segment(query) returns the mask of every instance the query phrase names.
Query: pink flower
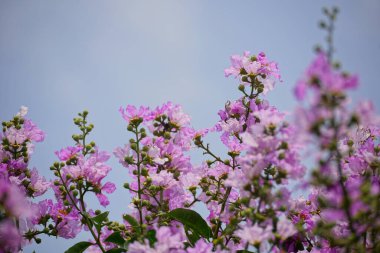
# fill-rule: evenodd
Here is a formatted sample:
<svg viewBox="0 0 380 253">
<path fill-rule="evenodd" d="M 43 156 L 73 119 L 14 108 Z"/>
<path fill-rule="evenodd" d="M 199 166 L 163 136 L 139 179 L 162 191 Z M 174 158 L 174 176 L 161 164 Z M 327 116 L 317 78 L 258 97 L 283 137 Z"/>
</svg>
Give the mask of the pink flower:
<svg viewBox="0 0 380 253">
<path fill-rule="evenodd" d="M 149 119 L 149 109 L 148 107 L 140 106 L 141 107 L 137 109 L 136 107 L 131 105 L 127 105 L 125 109 L 121 107 L 120 107 L 119 111 L 124 119 L 129 123 L 132 120 L 141 118 L 142 119 Z"/>
<path fill-rule="evenodd" d="M 36 168 L 34 168 L 31 172 L 30 183 L 31 181 L 31 186 L 34 192 L 33 195 L 35 197 L 43 195 L 51 185 L 51 183 L 47 181 L 46 180 L 44 177 L 38 175 L 38 172 Z"/>
<path fill-rule="evenodd" d="M 101 189 L 101 191 L 109 194 L 113 193 L 116 189 L 116 187 L 113 183 L 109 182 L 105 183 Z M 96 195 L 101 205 L 105 207 L 109 205 L 110 202 L 109 201 L 106 195 L 105 195 L 101 193 L 96 194 Z"/>
<path fill-rule="evenodd" d="M 83 147 L 77 146 L 69 146 L 65 148 L 60 150 L 61 151 L 56 151 L 55 153 L 60 160 L 62 161 L 66 161 L 73 157 L 74 157 L 77 155 L 82 151 Z"/>
<path fill-rule="evenodd" d="M 261 227 L 256 224 L 253 226 L 247 225 L 236 231 L 236 235 L 240 237 L 243 241 L 248 243 L 252 245 L 259 244 L 260 244 L 272 238 L 273 236 L 272 231 L 272 227 L 269 225 L 264 228 Z"/>
<path fill-rule="evenodd" d="M 0 252 L 10 252 L 15 253 L 19 251 L 20 244 L 21 245 L 23 245 L 23 238 L 19 231 L 15 225 L 11 220 L 7 219 L 0 221 L 0 246 L 1 244 Z"/>
<path fill-rule="evenodd" d="M 277 225 L 277 232 L 280 236 L 283 241 L 289 237 L 290 237 L 296 233 L 297 233 L 297 231 L 293 223 L 289 220 L 285 218 L 280 220 Z"/>
</svg>

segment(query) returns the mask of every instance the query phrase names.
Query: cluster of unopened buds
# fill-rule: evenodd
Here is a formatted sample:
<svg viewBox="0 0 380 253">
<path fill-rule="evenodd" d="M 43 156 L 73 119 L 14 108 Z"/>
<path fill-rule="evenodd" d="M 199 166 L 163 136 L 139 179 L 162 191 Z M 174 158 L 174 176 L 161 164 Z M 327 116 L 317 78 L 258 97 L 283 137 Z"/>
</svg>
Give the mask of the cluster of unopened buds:
<svg viewBox="0 0 380 253">
<path fill-rule="evenodd" d="M 130 138 L 128 143 L 112 152 L 129 174 L 124 185 L 132 197 L 130 209 L 126 210 L 121 221 L 113 221 L 108 218 L 109 211 L 92 210 L 87 199 L 93 193 L 105 209 L 110 203 L 106 194 L 114 193 L 116 186 L 106 178 L 111 169 L 107 162 L 112 154 L 100 150 L 96 143 L 87 139 L 94 126 L 88 122 L 88 111 L 82 111 L 74 121 L 80 132 L 72 136 L 73 145 L 56 151 L 57 160 L 50 168 L 54 176 L 54 180 L 47 180 L 39 175 L 37 169 L 30 169 L 29 162 L 36 143 L 44 140 L 44 134 L 27 116 L 27 108 L 23 107 L 11 120 L 3 123 L 0 150 L 0 253 L 20 252 L 26 244 L 41 243 L 41 235 L 73 239 L 82 231 L 88 231 L 91 237 L 88 241 L 79 242 L 65 251 L 69 253 L 92 252 L 111 253 L 122 252 L 141 253 L 272 252 L 380 252 L 380 117 L 376 115 L 371 102 L 363 102 L 355 107 L 350 106 L 347 91 L 358 86 L 358 77 L 341 71 L 332 61 L 330 51 L 320 50 L 294 89 L 296 98 L 301 101 L 293 118 L 287 121 L 285 114 L 270 104 L 263 96 L 273 89 L 280 77 L 277 64 L 269 60 L 263 52 L 253 56 L 248 52 L 231 57 L 231 66 L 225 70 L 225 75 L 236 77 L 241 97 L 229 102 L 218 113 L 220 120 L 209 128 L 198 130 L 191 127 L 190 118 L 179 105 L 168 102 L 154 109 L 129 105 L 119 108 Z M 226 150 L 224 154 L 216 153 L 206 139 L 210 133 L 218 134 Z M 205 157 L 204 162 L 195 165 L 190 156 L 191 149 L 198 149 Z M 311 153 L 316 162 L 308 171 L 304 161 Z M 37 201 L 35 197 L 43 196 L 48 189 L 53 189 L 54 199 L 47 198 Z M 333 12 L 326 12 L 332 21 L 337 14 Z M 205 216 L 198 214 L 199 206 L 204 209 Z"/>
</svg>

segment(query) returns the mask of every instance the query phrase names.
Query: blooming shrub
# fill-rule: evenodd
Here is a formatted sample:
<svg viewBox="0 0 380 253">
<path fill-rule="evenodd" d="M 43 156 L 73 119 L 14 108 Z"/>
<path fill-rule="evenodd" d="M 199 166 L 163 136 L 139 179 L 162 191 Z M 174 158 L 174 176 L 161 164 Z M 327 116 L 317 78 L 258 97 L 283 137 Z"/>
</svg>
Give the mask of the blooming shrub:
<svg viewBox="0 0 380 253">
<path fill-rule="evenodd" d="M 36 143 L 44 140 L 44 133 L 27 116 L 27 108 L 23 107 L 10 121 L 3 122 L 0 150 L 0 252 L 18 252 L 29 242 L 41 243 L 40 234 L 73 239 L 83 230 L 89 231 L 93 238 L 73 245 L 65 253 L 92 252 L 112 253 L 119 252 L 141 253 L 146 252 L 324 252 L 380 252 L 380 164 L 379 153 L 380 117 L 376 115 L 371 102 L 363 102 L 351 108 L 347 91 L 358 86 L 358 77 L 343 72 L 333 63 L 331 43 L 327 50 L 319 50 L 315 58 L 295 87 L 295 95 L 300 102 L 293 119 L 288 119 L 285 114 L 270 104 L 263 95 L 274 89 L 276 81 L 280 80 L 279 70 L 276 63 L 268 59 L 264 53 L 253 55 L 248 52 L 231 57 L 231 66 L 225 70 L 226 77 L 233 76 L 242 95 L 237 100 L 228 102 L 218 113 L 220 119 L 214 126 L 200 130 L 192 128 L 189 117 L 180 106 L 169 102 L 153 109 L 128 105 L 119 109 L 127 128 L 130 141 L 114 150 L 113 154 L 129 173 L 129 182 L 123 185 L 132 196 L 131 209 L 124 214 L 122 222 L 108 220 L 109 211 L 92 210 L 87 201 L 89 194 L 94 194 L 104 208 L 110 204 L 107 195 L 115 192 L 116 186 L 106 180 L 111 167 L 106 163 L 112 154 L 102 150 L 88 138 L 94 126 L 88 122 L 88 111 L 82 111 L 74 121 L 80 132 L 72 136 L 73 145 L 56 151 L 57 161 L 50 168 L 56 178 L 50 182 L 39 176 L 37 169 L 30 169 L 28 164 Z M 217 154 L 205 140 L 210 133 L 217 133 L 227 150 L 225 154 Z M 200 164 L 193 164 L 188 151 L 196 147 L 207 159 Z M 331 32 L 336 10 L 326 11 L 329 23 L 321 26 Z M 38 202 L 32 199 L 44 194 L 48 188 L 53 188 L 55 199 L 45 198 Z M 194 208 L 196 204 L 203 204 L 208 211 L 208 217 L 202 217 Z M 310 152 L 316 163 L 309 168 L 303 160 Z"/>
</svg>

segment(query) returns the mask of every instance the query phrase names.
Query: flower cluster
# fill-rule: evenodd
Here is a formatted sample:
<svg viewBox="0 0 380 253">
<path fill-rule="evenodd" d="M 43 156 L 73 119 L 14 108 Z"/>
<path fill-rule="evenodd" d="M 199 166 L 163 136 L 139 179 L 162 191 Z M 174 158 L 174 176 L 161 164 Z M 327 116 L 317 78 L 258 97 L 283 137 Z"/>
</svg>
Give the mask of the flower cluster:
<svg viewBox="0 0 380 253">
<path fill-rule="evenodd" d="M 121 114 L 128 124 L 127 130 L 132 133 L 133 138 L 123 147 L 116 148 L 114 153 L 124 167 L 125 165 L 133 182 L 125 184 L 125 188 L 129 189 L 133 199 L 133 204 L 136 208 L 135 217 L 140 222 L 140 226 L 145 222 L 149 225 L 157 222 L 160 224 L 167 224 L 168 219 L 164 214 L 176 208 L 190 206 L 194 200 L 196 186 L 199 180 L 197 175 L 190 162 L 190 157 L 186 152 L 190 150 L 193 131 L 189 125 L 190 121 L 189 116 L 183 113 L 182 108 L 169 102 L 152 110 L 148 108 L 142 107 L 138 109 L 133 106 L 128 106 L 124 109 L 120 109 Z"/>
<path fill-rule="evenodd" d="M 36 142 L 42 142 L 44 139 L 44 134 L 30 119 L 26 118 L 28 110 L 26 107 L 22 106 L 19 113 L 14 116 L 12 120 L 2 123 L 3 130 L 0 134 L 1 141 L 0 148 L 0 245 L 2 246 L 0 252 L 18 252 L 27 242 L 23 236 L 23 234 L 28 228 L 33 217 L 37 211 L 28 198 L 32 198 L 40 196 L 45 193 L 50 186 L 50 182 L 46 181 L 44 177 L 40 176 L 36 168 L 30 169 L 29 162 L 34 150 L 34 146 Z"/>
<path fill-rule="evenodd" d="M 319 165 L 313 173 L 312 184 L 318 192 L 318 197 L 309 202 L 316 206 L 304 216 L 309 217 L 318 215 L 312 225 L 315 234 L 324 238 L 329 243 L 324 243 L 322 247 L 337 247 L 354 248 L 357 252 L 373 249 L 378 238 L 373 232 L 379 229 L 377 222 L 379 198 L 379 154 L 380 148 L 378 144 L 380 119 L 374 112 L 371 102 L 363 102 L 351 111 L 348 106 L 349 102 L 346 92 L 358 85 L 358 78 L 340 71 L 332 66 L 326 54 L 321 51 L 306 72 L 305 76 L 297 85 L 295 90 L 296 96 L 300 99 L 305 99 L 306 93 L 311 93 L 312 97 L 307 105 L 298 109 L 297 119 L 300 133 L 309 138 L 303 138 L 306 142 L 313 141 L 319 150 L 315 156 Z M 305 218 L 305 222 L 309 219 Z"/>
<path fill-rule="evenodd" d="M 115 191 L 116 185 L 106 179 L 111 169 L 107 163 L 111 156 L 87 137 L 95 126 L 88 123 L 88 111 L 82 111 L 74 121 L 81 133 L 72 135 L 75 144 L 56 151 L 57 160 L 50 168 L 55 178 L 50 182 L 40 176 L 35 168 L 29 169 L 29 161 L 34 149 L 34 143 L 44 140 L 44 133 L 26 117 L 27 110 L 24 106 L 13 119 L 3 123 L 0 150 L 0 253 L 18 252 L 30 241 L 41 242 L 40 234 L 68 239 L 75 238 L 81 231 L 87 231 L 92 236 L 88 240 L 77 243 L 65 252 L 112 253 L 155 253 L 300 252 L 329 253 L 352 252 L 380 252 L 380 120 L 370 102 L 362 102 L 351 108 L 347 92 L 358 86 L 358 77 L 342 71 L 332 60 L 333 47 L 329 43 L 328 51 L 320 50 L 295 88 L 295 96 L 300 102 L 293 119 L 289 120 L 286 114 L 270 104 L 263 96 L 273 89 L 280 76 L 277 64 L 269 60 L 263 52 L 253 56 L 248 52 L 231 57 L 231 66 L 225 70 L 226 77 L 233 76 L 238 82 L 239 98 L 229 102 L 218 112 L 219 120 L 211 127 L 200 130 L 192 128 L 189 116 L 183 112 L 182 107 L 169 102 L 153 109 L 128 105 L 119 109 L 130 138 L 129 142 L 114 149 L 113 153 L 127 174 L 124 188 L 128 190 L 132 200 L 121 221 L 109 220 L 109 211 L 95 210 L 88 202 L 89 195 L 95 196 L 104 209 L 110 204 L 107 195 Z M 211 134 L 219 135 L 224 152 L 218 153 L 206 142 Z M 329 32 L 330 43 L 336 12 L 326 10 L 330 25 L 322 24 Z M 207 157 L 199 164 L 192 162 L 190 152 L 195 149 Z M 42 196 L 51 187 L 55 199 L 45 198 L 38 202 L 33 198 Z M 198 213 L 199 208 L 206 219 Z"/>
<path fill-rule="evenodd" d="M 44 139 L 44 133 L 30 120 L 25 117 L 27 113 L 27 107 L 21 107 L 20 112 L 11 120 L 7 122 L 3 122 L 3 131 L 0 135 L 1 140 L 0 153 L 0 177 L 8 180 L 22 189 L 28 197 L 36 197 L 41 195 L 47 190 L 50 185 L 44 178 L 40 176 L 35 168 L 32 169 L 28 168 L 30 156 L 33 154 L 35 142 L 42 142 Z"/>
</svg>

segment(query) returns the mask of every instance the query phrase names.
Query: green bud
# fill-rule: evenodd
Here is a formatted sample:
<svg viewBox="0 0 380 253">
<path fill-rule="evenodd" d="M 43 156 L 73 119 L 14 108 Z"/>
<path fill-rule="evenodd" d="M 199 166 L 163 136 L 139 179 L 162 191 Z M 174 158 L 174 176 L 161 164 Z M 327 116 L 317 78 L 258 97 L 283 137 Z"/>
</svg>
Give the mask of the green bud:
<svg viewBox="0 0 380 253">
<path fill-rule="evenodd" d="M 165 140 L 166 139 L 170 139 L 171 138 L 171 134 L 169 132 L 165 132 L 164 135 Z"/>
<path fill-rule="evenodd" d="M 76 190 L 75 189 L 72 193 L 74 197 L 77 197 L 79 194 L 80 193 Z"/>
<path fill-rule="evenodd" d="M 131 164 L 133 163 L 133 157 L 131 156 L 127 156 L 129 157 L 125 157 L 124 160 L 126 163 Z"/>
<path fill-rule="evenodd" d="M 141 171 L 141 175 L 145 176 L 144 177 L 148 176 L 148 170 L 145 168 L 144 167 Z"/>
<path fill-rule="evenodd" d="M 140 202 L 141 201 L 137 198 L 134 198 L 132 201 L 133 204 L 137 206 L 139 206 Z"/>
<path fill-rule="evenodd" d="M 137 144 L 135 143 L 131 143 L 130 146 L 131 149 L 135 151 L 137 150 Z"/>
<path fill-rule="evenodd" d="M 244 82 L 248 82 L 248 77 L 246 76 L 242 76 L 241 80 Z M 240 91 L 240 86 L 242 85 L 239 85 L 239 89 Z M 243 87 L 244 87 L 244 86 L 243 85 Z"/>
</svg>

